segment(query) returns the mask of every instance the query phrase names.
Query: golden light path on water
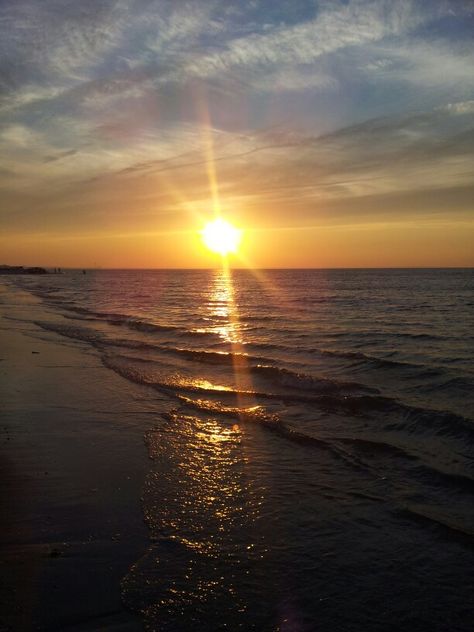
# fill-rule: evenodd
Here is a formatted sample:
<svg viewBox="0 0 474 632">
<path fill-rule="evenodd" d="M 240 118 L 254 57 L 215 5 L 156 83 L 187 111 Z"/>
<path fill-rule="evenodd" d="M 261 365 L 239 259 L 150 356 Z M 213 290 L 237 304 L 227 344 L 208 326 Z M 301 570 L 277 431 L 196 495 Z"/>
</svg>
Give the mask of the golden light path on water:
<svg viewBox="0 0 474 632">
<path fill-rule="evenodd" d="M 148 438 L 150 454 L 155 463 L 167 465 L 148 478 L 145 493 L 145 504 L 151 533 L 158 543 L 155 551 L 142 562 L 151 596 L 150 603 L 144 611 L 150 629 L 157 629 L 164 621 L 174 629 L 180 629 L 180 621 L 193 620 L 204 606 L 210 629 L 220 629 L 221 618 L 240 623 L 238 629 L 246 629 L 253 616 L 249 608 L 248 584 L 254 580 L 256 569 L 262 568 L 267 551 L 266 547 L 265 526 L 261 522 L 261 508 L 265 493 L 265 482 L 252 470 L 257 467 L 244 439 L 244 429 L 241 422 L 257 408 L 253 403 L 253 388 L 243 347 L 244 342 L 235 299 L 235 290 L 227 258 L 222 256 L 222 267 L 214 272 L 207 290 L 207 315 L 211 324 L 207 330 L 216 334 L 229 345 L 235 364 L 232 371 L 235 380 L 232 389 L 201 382 L 198 377 L 195 385 L 214 392 L 205 399 L 180 396 L 183 406 L 171 410 L 167 418 L 165 443 L 161 433 L 151 432 Z M 139 574 L 133 571 L 127 581 L 127 594 L 133 593 L 135 583 L 143 584 Z M 160 545 L 163 534 L 180 547 L 174 550 Z M 162 574 L 156 575 L 156 567 L 162 568 Z M 229 391 L 237 393 L 230 400 Z M 194 407 L 198 414 L 190 413 Z"/>
<path fill-rule="evenodd" d="M 236 395 L 239 413 L 244 414 L 255 410 L 252 394 L 254 390 L 244 349 L 244 342 L 240 325 L 238 308 L 236 304 L 232 275 L 227 257 L 222 256 L 222 268 L 215 273 L 212 294 L 212 307 L 210 313 L 210 317 L 216 317 L 224 321 L 213 329 L 231 348 Z"/>
</svg>

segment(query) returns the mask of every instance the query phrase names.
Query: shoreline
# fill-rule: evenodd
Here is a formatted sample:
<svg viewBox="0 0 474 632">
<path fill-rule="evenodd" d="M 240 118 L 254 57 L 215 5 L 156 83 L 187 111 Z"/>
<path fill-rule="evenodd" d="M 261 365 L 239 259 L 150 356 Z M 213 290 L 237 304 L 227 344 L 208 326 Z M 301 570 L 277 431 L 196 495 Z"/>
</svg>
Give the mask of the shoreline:
<svg viewBox="0 0 474 632">
<path fill-rule="evenodd" d="M 40 300 L 27 293 L 0 282 L 0 445 L 2 480 L 0 495 L 2 527 L 0 599 L 2 603 L 0 630 L 117 630 L 128 632 L 143 629 L 140 617 L 126 610 L 121 600 L 120 583 L 132 564 L 146 552 L 150 544 L 143 516 L 140 498 L 147 469 L 147 453 L 142 436 L 153 423 L 153 407 L 147 404 L 147 393 L 138 392 L 117 375 L 103 366 L 98 354 L 79 341 L 66 340 L 57 334 L 41 330 L 30 321 L 52 313 Z"/>
</svg>

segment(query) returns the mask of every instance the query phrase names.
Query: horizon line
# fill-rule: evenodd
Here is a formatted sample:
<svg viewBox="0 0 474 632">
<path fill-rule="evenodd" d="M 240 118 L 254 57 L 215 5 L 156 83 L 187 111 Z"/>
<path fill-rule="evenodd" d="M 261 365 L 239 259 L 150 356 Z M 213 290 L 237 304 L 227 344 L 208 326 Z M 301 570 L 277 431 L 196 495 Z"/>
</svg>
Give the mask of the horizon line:
<svg viewBox="0 0 474 632">
<path fill-rule="evenodd" d="M 467 270 L 474 269 L 474 265 L 469 265 L 465 266 L 365 266 L 309 267 L 303 266 L 299 267 L 255 267 L 251 268 L 244 266 L 240 267 L 230 266 L 230 270 L 250 270 L 254 269 L 259 270 L 443 270 L 447 269 L 458 270 Z M 221 266 L 209 267 L 119 267 L 96 266 L 94 267 L 82 266 L 53 266 L 49 265 L 33 266 L 26 264 L 14 264 L 10 267 L 41 267 L 48 270 L 53 269 L 67 270 L 112 271 L 208 271 L 221 269 Z"/>
</svg>

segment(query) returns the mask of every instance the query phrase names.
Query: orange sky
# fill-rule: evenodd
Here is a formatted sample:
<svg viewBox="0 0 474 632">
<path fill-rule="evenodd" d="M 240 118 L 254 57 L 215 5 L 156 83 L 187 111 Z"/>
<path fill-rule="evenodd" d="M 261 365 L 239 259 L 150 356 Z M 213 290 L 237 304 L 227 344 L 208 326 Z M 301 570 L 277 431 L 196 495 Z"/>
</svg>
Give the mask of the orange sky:
<svg viewBox="0 0 474 632">
<path fill-rule="evenodd" d="M 452 224 L 426 221 L 422 223 L 399 222 L 388 224 L 367 223 L 350 226 L 317 226 L 300 228 L 245 230 L 238 255 L 230 255 L 231 266 L 240 267 L 248 265 L 262 268 L 275 267 L 467 267 L 473 266 L 474 223 L 470 222 Z M 165 233 L 115 234 L 111 232 L 107 234 L 64 236 L 25 236 L 16 240 L 0 239 L 1 258 L 12 265 L 42 265 L 48 267 L 82 267 L 153 268 L 166 267 L 177 268 L 214 267 L 220 264 L 220 256 L 208 251 L 202 243 L 200 233 L 196 230 Z"/>
</svg>

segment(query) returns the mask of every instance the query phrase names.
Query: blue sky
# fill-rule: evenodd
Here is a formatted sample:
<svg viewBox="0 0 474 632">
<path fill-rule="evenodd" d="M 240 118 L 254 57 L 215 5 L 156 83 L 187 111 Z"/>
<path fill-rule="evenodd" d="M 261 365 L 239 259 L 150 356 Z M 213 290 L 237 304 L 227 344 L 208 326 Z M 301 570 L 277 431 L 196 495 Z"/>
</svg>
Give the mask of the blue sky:
<svg viewBox="0 0 474 632">
<path fill-rule="evenodd" d="M 474 2 L 461 0 L 321 1 L 174 2 L 162 0 L 14 0 L 0 2 L 0 147 L 1 231 L 5 238 L 87 235 L 110 231 L 175 231 L 210 207 L 209 161 L 213 161 L 222 207 L 241 222 L 258 226 L 296 227 L 385 221 L 443 221 L 471 227 L 474 190 Z"/>
</svg>

